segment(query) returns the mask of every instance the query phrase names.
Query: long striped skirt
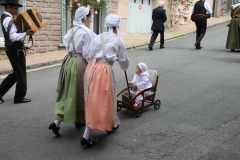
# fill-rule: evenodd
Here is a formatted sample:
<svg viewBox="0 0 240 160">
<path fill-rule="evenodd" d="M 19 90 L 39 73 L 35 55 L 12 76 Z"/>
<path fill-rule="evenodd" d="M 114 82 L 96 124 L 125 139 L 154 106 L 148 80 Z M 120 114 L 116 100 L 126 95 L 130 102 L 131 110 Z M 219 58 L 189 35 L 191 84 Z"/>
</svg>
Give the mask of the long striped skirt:
<svg viewBox="0 0 240 160">
<path fill-rule="evenodd" d="M 77 122 L 81 123 L 85 123 L 84 110 L 84 95 L 83 78 L 87 62 L 86 60 L 82 58 L 80 54 L 68 54 L 64 59 L 63 63 L 62 64 L 59 76 L 58 86 L 57 90 L 58 92 L 58 96 L 56 101 L 55 114 L 56 119 L 66 123 L 73 123 L 75 124 Z"/>
</svg>

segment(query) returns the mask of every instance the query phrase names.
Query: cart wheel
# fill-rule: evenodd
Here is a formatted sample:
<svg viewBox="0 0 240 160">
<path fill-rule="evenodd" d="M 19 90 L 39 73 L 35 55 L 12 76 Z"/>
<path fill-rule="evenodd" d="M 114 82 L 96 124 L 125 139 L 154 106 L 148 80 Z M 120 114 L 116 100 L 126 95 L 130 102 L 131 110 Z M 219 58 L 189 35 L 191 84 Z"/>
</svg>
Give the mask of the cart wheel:
<svg viewBox="0 0 240 160">
<path fill-rule="evenodd" d="M 121 111 L 122 108 L 118 106 L 117 107 L 117 111 Z"/>
<path fill-rule="evenodd" d="M 156 110 L 160 108 L 161 102 L 160 100 L 156 100 L 154 103 L 154 107 Z"/>
<path fill-rule="evenodd" d="M 140 108 L 136 110 L 135 115 L 137 118 L 141 116 L 142 114 L 142 109 Z"/>
</svg>

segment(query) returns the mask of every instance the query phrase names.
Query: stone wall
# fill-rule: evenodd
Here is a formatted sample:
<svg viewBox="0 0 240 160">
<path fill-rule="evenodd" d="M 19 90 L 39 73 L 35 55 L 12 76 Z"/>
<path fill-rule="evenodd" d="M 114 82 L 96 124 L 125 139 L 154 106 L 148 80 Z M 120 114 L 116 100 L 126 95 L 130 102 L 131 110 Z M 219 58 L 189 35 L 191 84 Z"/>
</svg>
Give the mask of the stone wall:
<svg viewBox="0 0 240 160">
<path fill-rule="evenodd" d="M 60 41 L 61 41 L 61 0 L 26 0 L 26 9 L 29 9 L 34 6 L 37 6 L 39 13 L 42 15 L 44 22 L 48 25 L 38 30 L 33 36 L 33 46 L 31 50 L 27 50 L 27 54 L 40 53 L 46 53 L 46 52 L 58 50 L 58 46 Z M 0 46 L 0 60 L 8 58 L 7 57 L 5 53 L 5 48 L 4 46 Z M 28 44 L 28 35 L 26 38 L 26 44 Z M 29 42 L 29 45 L 31 45 L 31 42 Z"/>
<path fill-rule="evenodd" d="M 28 9 L 34 6 L 37 6 L 39 12 L 42 16 L 44 21 L 46 22 L 47 26 L 41 29 L 40 29 L 34 34 L 33 39 L 34 39 L 33 46 L 31 50 L 27 50 L 27 54 L 41 53 L 45 53 L 50 51 L 54 51 L 59 49 L 59 44 L 61 41 L 61 0 L 26 0 L 26 9 Z M 106 0 L 108 4 L 108 14 L 118 14 L 118 0 Z M 0 60 L 8 58 L 6 57 L 4 46 L 0 46 Z M 29 42 L 29 45 L 31 45 L 31 42 Z M 28 35 L 26 39 L 27 40 L 28 40 Z M 28 43 L 27 41 L 25 42 Z"/>
<path fill-rule="evenodd" d="M 33 36 L 34 42 L 33 50 L 29 50 L 28 53 L 44 53 L 46 52 L 58 50 L 58 45 L 61 40 L 61 1 L 59 0 L 27 0 L 26 3 L 26 9 L 28 9 L 32 7 L 33 6 L 37 6 L 40 14 L 42 15 L 43 19 L 47 25 L 43 28 L 37 31 Z"/>
<path fill-rule="evenodd" d="M 118 14 L 118 0 L 106 0 L 106 1 L 108 4 L 108 14 Z"/>
</svg>

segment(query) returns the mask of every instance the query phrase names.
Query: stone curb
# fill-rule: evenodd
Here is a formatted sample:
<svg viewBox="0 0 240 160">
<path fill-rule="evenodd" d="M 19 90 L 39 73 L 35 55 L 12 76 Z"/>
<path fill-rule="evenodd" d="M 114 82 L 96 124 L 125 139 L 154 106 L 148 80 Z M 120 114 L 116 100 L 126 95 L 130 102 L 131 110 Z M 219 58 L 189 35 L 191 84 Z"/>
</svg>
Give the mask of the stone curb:
<svg viewBox="0 0 240 160">
<path fill-rule="evenodd" d="M 33 69 L 40 68 L 41 67 L 55 64 L 60 63 L 64 60 L 62 59 L 59 59 L 55 60 L 49 61 L 37 63 L 29 65 L 26 66 L 27 70 L 29 69 Z M 0 71 L 0 75 L 8 74 L 13 72 L 13 70 L 11 69 L 5 69 L 7 70 L 2 70 Z"/>
<path fill-rule="evenodd" d="M 59 59 L 55 60 L 49 61 L 37 63 L 29 65 L 26 66 L 27 69 L 34 69 L 39 68 L 45 66 L 51 65 L 59 63 L 61 63 L 63 59 Z M 149 44 L 147 43 L 143 43 L 145 44 L 141 44 L 133 46 L 126 47 L 126 50 L 130 50 L 135 49 L 141 47 L 147 46 Z M 194 31 L 196 30 L 185 33 L 175 36 L 167 38 L 164 40 L 169 40 L 184 36 L 185 36 L 191 33 L 196 32 Z M 12 73 L 12 69 L 8 69 L 4 70 L 1 71 L 0 69 L 0 75 L 2 75 Z M 227 20 L 222 22 L 216 23 L 208 26 L 206 27 L 211 27 L 216 25 L 224 23 L 228 21 L 229 21 L 231 20 Z M 160 43 L 160 41 L 156 41 L 155 43 Z"/>
</svg>

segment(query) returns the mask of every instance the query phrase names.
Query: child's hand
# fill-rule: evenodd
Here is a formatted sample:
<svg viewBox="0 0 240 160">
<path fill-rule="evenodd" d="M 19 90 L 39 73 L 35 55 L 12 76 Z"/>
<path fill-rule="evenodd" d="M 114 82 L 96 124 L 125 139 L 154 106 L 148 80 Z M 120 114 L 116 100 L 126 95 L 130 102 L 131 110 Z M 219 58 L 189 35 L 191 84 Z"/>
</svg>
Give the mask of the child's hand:
<svg viewBox="0 0 240 160">
<path fill-rule="evenodd" d="M 137 88 L 136 83 L 133 83 L 132 86 L 132 88 Z"/>
</svg>

